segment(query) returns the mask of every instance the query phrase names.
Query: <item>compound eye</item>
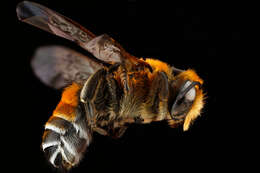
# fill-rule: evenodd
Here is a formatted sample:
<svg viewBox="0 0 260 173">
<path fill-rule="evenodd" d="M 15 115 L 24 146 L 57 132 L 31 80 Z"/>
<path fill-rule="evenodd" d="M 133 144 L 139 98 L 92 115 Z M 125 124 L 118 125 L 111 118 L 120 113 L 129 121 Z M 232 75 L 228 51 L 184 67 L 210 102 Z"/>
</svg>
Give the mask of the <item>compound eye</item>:
<svg viewBox="0 0 260 173">
<path fill-rule="evenodd" d="M 196 94 L 196 92 L 195 87 L 192 87 L 185 95 L 185 100 L 190 101 L 194 101 Z M 189 85 L 190 87 L 191 83 L 190 81 L 187 81 L 184 86 L 183 89 L 184 91 Z"/>
<path fill-rule="evenodd" d="M 195 99 L 196 95 L 196 91 L 195 87 L 196 83 L 188 80 L 181 86 L 179 91 L 174 102 L 172 106 L 171 113 L 172 118 L 176 120 L 184 119 L 190 109 Z"/>
</svg>

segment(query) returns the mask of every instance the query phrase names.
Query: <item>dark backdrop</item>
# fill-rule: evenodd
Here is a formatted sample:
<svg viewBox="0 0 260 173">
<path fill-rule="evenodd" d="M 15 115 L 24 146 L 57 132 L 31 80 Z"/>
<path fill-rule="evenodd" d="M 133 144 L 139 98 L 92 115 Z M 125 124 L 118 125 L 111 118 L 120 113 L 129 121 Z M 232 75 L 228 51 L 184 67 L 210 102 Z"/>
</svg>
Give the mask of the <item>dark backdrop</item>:
<svg viewBox="0 0 260 173">
<path fill-rule="evenodd" d="M 235 146 L 246 138 L 240 136 L 245 133 L 235 121 L 243 116 L 238 112 L 232 112 L 237 105 L 233 106 L 234 100 L 239 99 L 231 97 L 236 95 L 233 84 L 238 82 L 236 77 L 237 73 L 233 69 L 237 69 L 240 63 L 239 57 L 244 53 L 243 37 L 244 13 L 242 4 L 223 4 L 219 2 L 207 3 L 192 3 L 180 4 L 176 2 L 141 2 L 137 0 L 111 1 L 90 0 L 84 1 L 48 1 L 43 0 L 38 2 L 78 22 L 97 35 L 107 33 L 121 44 L 127 51 L 137 56 L 157 58 L 182 69 L 194 68 L 205 82 L 203 87 L 207 95 L 206 104 L 201 117 L 197 119 L 188 132 L 183 132 L 181 127 L 174 129 L 170 128 L 164 123 L 153 123 L 149 125 L 132 125 L 121 139 L 116 140 L 98 135 L 94 135 L 94 140 L 80 166 L 71 171 L 76 172 L 120 172 L 141 170 L 145 171 L 158 170 L 165 172 L 183 171 L 190 169 L 194 171 L 220 171 L 230 169 L 244 167 L 240 158 L 243 151 Z M 9 153 L 5 157 L 8 163 L 20 166 L 9 166 L 10 170 L 19 167 L 22 171 L 54 172 L 50 165 L 46 162 L 40 147 L 44 124 L 46 122 L 59 101 L 61 93 L 45 86 L 34 76 L 30 66 L 30 60 L 36 48 L 43 45 L 55 44 L 68 46 L 81 52 L 85 52 L 71 42 L 55 36 L 18 21 L 16 17 L 15 6 L 19 1 L 11 1 L 5 14 L 8 20 L 2 25 L 8 31 L 3 33 L 1 37 L 7 37 L 5 50 L 9 52 L 6 59 L 3 75 L 4 79 L 1 84 L 6 89 L 2 91 L 9 96 L 4 100 L 3 109 L 8 110 L 8 114 L 1 115 L 12 119 L 5 121 L 9 130 L 5 131 L 3 140 Z"/>
</svg>

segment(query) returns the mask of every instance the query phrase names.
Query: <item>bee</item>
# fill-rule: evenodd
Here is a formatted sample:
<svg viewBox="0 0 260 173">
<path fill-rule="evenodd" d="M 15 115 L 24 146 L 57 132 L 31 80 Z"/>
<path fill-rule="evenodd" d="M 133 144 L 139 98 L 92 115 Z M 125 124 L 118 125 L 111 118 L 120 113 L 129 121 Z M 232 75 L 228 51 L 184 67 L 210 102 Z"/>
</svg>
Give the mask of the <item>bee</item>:
<svg viewBox="0 0 260 173">
<path fill-rule="evenodd" d="M 113 39 L 105 34 L 97 36 L 77 23 L 66 17 L 39 4 L 25 1 L 17 4 L 17 15 L 20 20 L 40 28 L 53 34 L 64 38 L 73 41 L 91 54 L 91 56 L 86 56 L 64 47 L 60 46 L 48 46 L 39 48 L 36 52 L 32 60 L 32 67 L 36 75 L 44 84 L 57 89 L 65 88 L 60 101 L 45 125 L 45 130 L 42 139 L 42 148 L 46 155 L 49 162 L 55 167 L 69 170 L 81 161 L 84 153 L 92 142 L 92 138 L 94 132 L 116 138 L 120 138 L 131 123 L 138 123 L 142 124 L 149 123 L 156 121 L 167 121 L 170 127 L 175 127 L 179 125 L 183 125 L 183 131 L 188 130 L 191 124 L 200 114 L 204 104 L 204 94 L 202 90 L 203 81 L 193 69 L 183 70 L 179 69 L 159 60 L 148 58 L 138 58 L 130 54 L 119 44 Z"/>
</svg>

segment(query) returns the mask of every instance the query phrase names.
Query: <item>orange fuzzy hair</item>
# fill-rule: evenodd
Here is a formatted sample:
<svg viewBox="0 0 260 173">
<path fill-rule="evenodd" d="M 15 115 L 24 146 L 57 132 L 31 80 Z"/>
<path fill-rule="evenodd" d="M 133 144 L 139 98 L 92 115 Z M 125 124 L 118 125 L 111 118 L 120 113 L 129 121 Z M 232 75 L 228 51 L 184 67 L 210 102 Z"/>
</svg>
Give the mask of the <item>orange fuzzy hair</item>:
<svg viewBox="0 0 260 173">
<path fill-rule="evenodd" d="M 156 59 L 150 59 L 148 58 L 144 61 L 146 62 L 152 67 L 154 71 L 162 71 L 166 73 L 168 77 L 172 76 L 172 72 L 171 68 L 168 64 L 163 62 Z"/>
<path fill-rule="evenodd" d="M 75 110 L 78 104 L 78 91 L 80 90 L 80 86 L 75 83 L 74 83 L 68 87 L 63 91 L 61 100 L 57 106 L 53 113 L 53 117 L 60 117 L 69 121 L 73 121 L 75 118 Z"/>
<path fill-rule="evenodd" d="M 199 116 L 204 105 L 204 95 L 201 89 L 196 89 L 196 97 L 192 106 L 190 110 L 185 119 L 183 126 L 183 130 L 185 131 L 189 129 L 189 127 L 193 120 L 194 120 Z"/>
</svg>

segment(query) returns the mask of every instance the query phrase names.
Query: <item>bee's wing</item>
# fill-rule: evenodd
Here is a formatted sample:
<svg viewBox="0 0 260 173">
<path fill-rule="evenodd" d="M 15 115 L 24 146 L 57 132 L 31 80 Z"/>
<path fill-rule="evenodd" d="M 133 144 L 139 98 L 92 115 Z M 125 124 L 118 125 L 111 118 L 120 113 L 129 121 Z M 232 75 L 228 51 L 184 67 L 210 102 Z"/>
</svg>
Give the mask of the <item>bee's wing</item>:
<svg viewBox="0 0 260 173">
<path fill-rule="evenodd" d="M 27 23 L 37 27 L 51 33 L 70 40 L 73 41 L 80 43 L 78 44 L 83 44 L 89 41 L 95 37 L 95 35 L 81 26 L 77 23 L 68 18 L 49 9 L 48 8 L 36 3 L 25 1 L 23 1 L 17 5 L 17 9 L 16 10 L 19 21 L 20 20 Z"/>
<path fill-rule="evenodd" d="M 67 86 L 69 83 L 74 82 L 81 84 L 92 74 L 102 67 L 102 65 L 85 56 L 70 49 L 60 46 L 44 46 L 46 47 L 41 47 L 37 49 L 34 56 L 32 60 L 32 66 L 33 70 L 36 75 L 42 82 L 48 86 L 58 89 Z"/>
<path fill-rule="evenodd" d="M 105 34 L 97 37 L 92 33 L 77 23 L 68 18 L 41 5 L 33 2 L 24 1 L 17 5 L 17 15 L 20 20 L 35 26 L 48 32 L 75 42 L 82 47 L 91 53 L 97 58 L 105 62 L 110 63 L 121 62 L 127 57 L 122 55 L 126 53 L 122 47 L 111 38 Z M 127 59 L 134 59 L 132 56 Z"/>
</svg>

